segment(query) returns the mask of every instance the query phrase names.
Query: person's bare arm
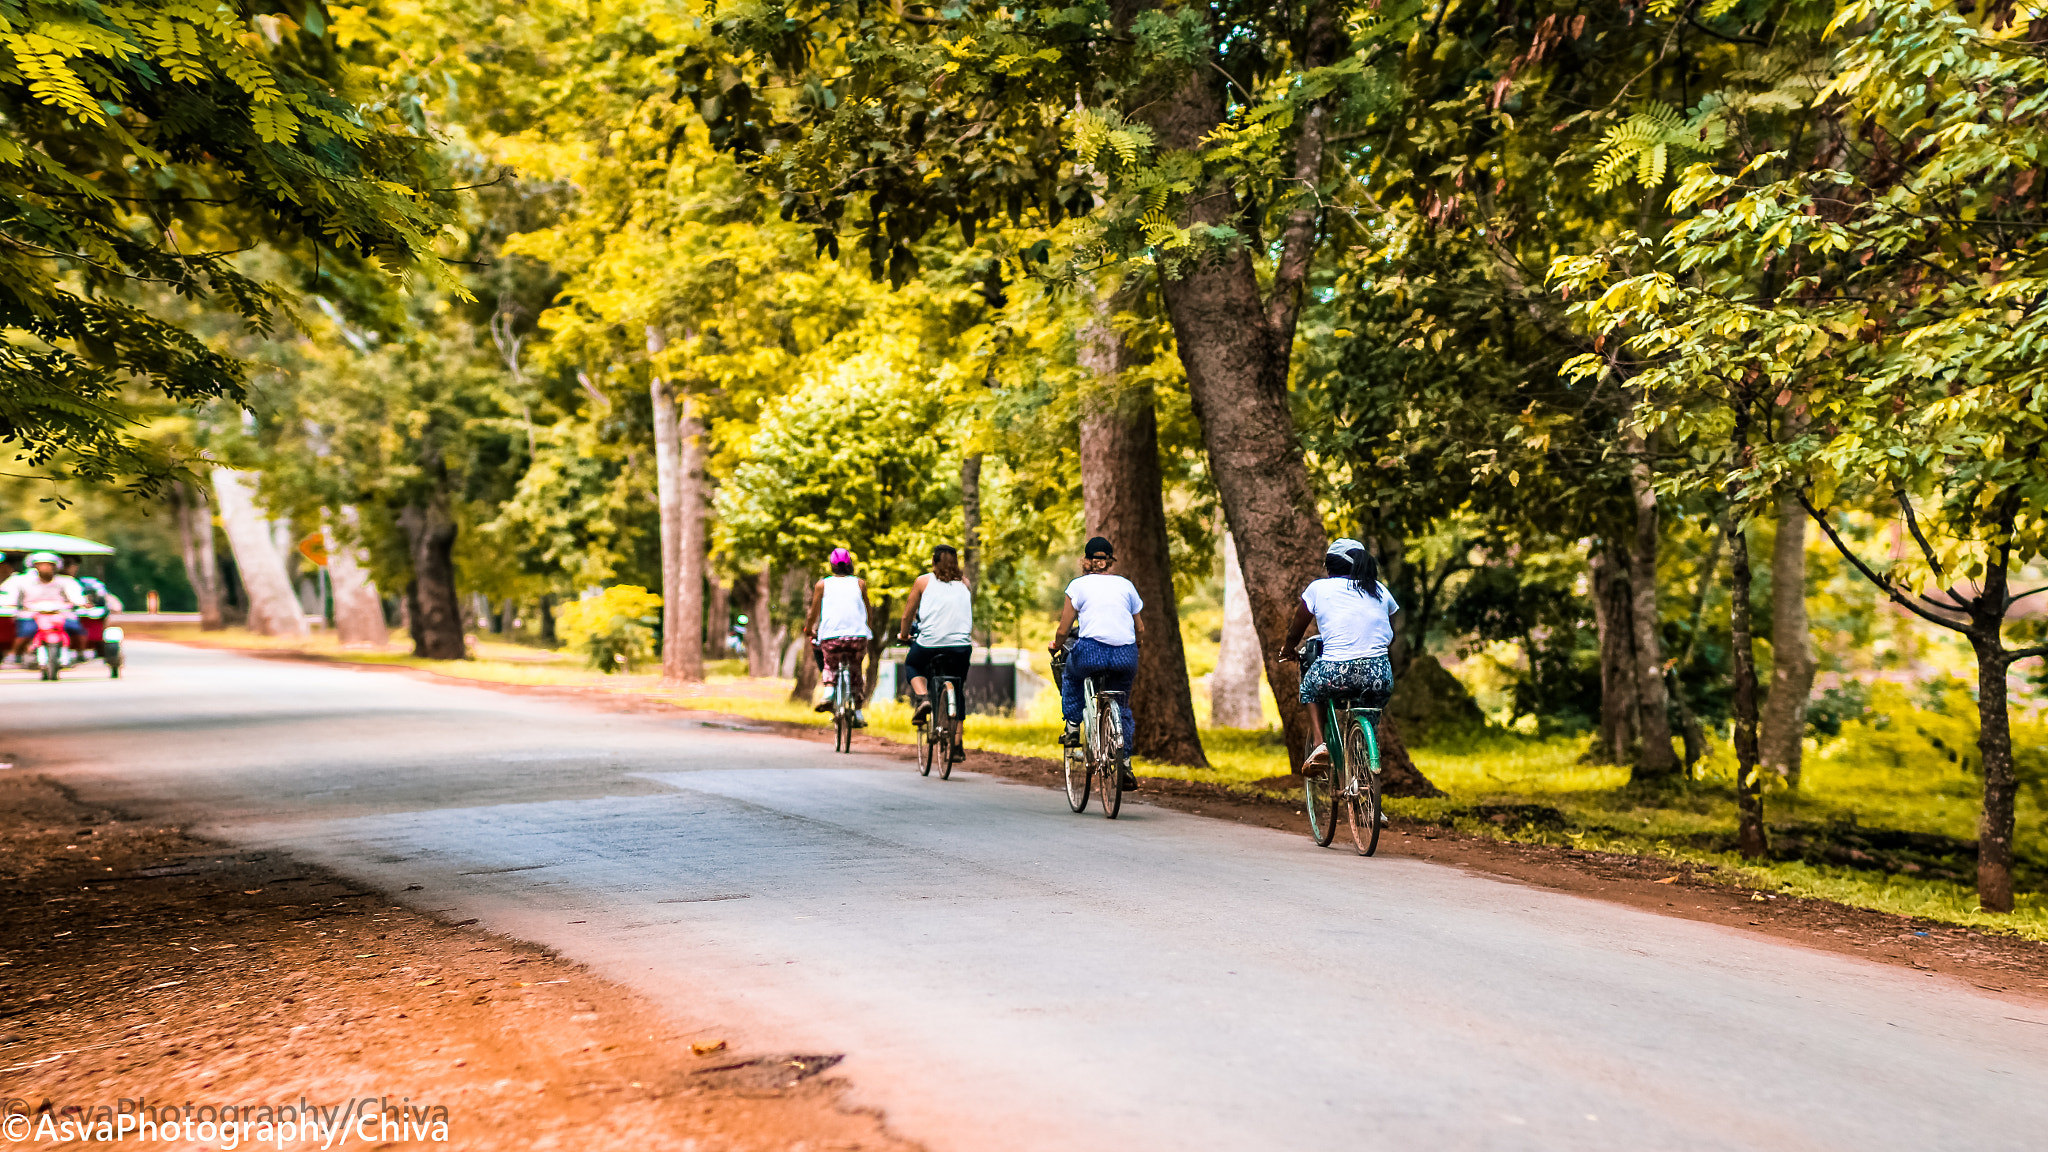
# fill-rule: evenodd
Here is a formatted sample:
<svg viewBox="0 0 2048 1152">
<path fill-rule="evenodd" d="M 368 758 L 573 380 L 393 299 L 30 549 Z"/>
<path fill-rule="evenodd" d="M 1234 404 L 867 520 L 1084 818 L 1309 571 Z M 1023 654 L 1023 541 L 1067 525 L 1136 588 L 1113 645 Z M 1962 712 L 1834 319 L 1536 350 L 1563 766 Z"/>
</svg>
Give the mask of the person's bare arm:
<svg viewBox="0 0 2048 1152">
<path fill-rule="evenodd" d="M 1288 633 L 1277 659 L 1282 662 L 1294 659 L 1296 650 L 1306 631 L 1314 622 L 1314 617 L 1305 604 L 1297 601 L 1293 617 L 1290 622 Z"/>
<path fill-rule="evenodd" d="M 914 581 L 908 597 L 899 630 L 899 638 L 907 643 L 912 640 L 912 628 L 920 605 L 922 593 L 931 577 L 929 573 L 920 576 Z"/>
<path fill-rule="evenodd" d="M 1053 642 L 1049 647 L 1049 651 L 1056 653 L 1072 628 L 1077 616 L 1077 610 L 1070 597 L 1066 597 Z"/>
<path fill-rule="evenodd" d="M 1133 618 L 1134 635 L 1141 640 L 1144 630 L 1144 622 L 1141 614 L 1133 614 Z"/>
<path fill-rule="evenodd" d="M 815 582 L 811 591 L 804 630 L 804 637 L 808 640 L 815 640 L 820 612 L 823 580 Z"/>
</svg>

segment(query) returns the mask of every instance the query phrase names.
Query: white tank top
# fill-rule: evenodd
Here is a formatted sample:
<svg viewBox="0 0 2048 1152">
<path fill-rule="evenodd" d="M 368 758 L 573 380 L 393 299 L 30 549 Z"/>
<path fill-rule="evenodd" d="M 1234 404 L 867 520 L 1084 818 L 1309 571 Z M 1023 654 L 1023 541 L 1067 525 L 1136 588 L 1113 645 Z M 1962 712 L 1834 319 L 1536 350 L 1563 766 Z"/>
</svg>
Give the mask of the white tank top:
<svg viewBox="0 0 2048 1152">
<path fill-rule="evenodd" d="M 859 577 L 849 576 L 829 576 L 823 579 L 817 636 L 820 640 L 838 638 L 869 638 L 871 633 L 862 601 Z"/>
<path fill-rule="evenodd" d="M 935 576 L 928 580 L 921 595 L 916 626 L 916 642 L 924 647 L 972 646 L 972 594 L 964 581 L 942 582 Z"/>
</svg>

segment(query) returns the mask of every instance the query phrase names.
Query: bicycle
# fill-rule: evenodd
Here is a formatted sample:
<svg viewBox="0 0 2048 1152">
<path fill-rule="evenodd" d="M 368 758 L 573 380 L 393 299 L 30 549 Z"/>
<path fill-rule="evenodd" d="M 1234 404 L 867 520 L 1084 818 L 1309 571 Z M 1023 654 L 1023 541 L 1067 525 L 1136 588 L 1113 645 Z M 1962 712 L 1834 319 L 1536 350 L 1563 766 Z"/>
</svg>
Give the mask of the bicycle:
<svg viewBox="0 0 2048 1152">
<path fill-rule="evenodd" d="M 851 664 L 847 659 L 841 659 L 835 671 L 833 706 L 832 711 L 835 729 L 835 752 L 850 753 L 857 703 L 854 698 Z"/>
<path fill-rule="evenodd" d="M 1320 702 L 1324 732 L 1331 759 L 1328 777 L 1323 780 L 1304 772 L 1304 791 L 1312 838 L 1319 847 L 1328 847 L 1334 838 L 1340 810 L 1345 815 L 1358 854 L 1369 857 L 1375 854 L 1382 821 L 1381 764 L 1375 726 L 1383 708 L 1364 706 L 1353 698 Z M 1296 650 L 1300 665 L 1304 670 L 1320 657 L 1321 639 L 1312 637 Z"/>
<path fill-rule="evenodd" d="M 1122 729 L 1121 706 L 1125 694 L 1121 691 L 1097 690 L 1094 677 L 1083 680 L 1083 705 L 1082 738 L 1080 746 L 1062 748 L 1066 792 L 1072 812 L 1084 813 L 1093 790 L 1105 817 L 1114 820 L 1121 810 L 1121 773 L 1124 736 Z M 1063 651 L 1056 672 L 1056 682 L 1063 682 L 1065 655 Z"/>
<path fill-rule="evenodd" d="M 931 699 L 932 708 L 924 720 L 919 721 L 918 760 L 921 775 L 930 776 L 935 758 L 940 767 L 940 779 L 945 780 L 950 778 L 953 747 L 959 739 L 959 727 L 962 717 L 961 698 L 961 681 L 957 677 L 937 676 L 928 679 L 936 686 Z"/>
</svg>

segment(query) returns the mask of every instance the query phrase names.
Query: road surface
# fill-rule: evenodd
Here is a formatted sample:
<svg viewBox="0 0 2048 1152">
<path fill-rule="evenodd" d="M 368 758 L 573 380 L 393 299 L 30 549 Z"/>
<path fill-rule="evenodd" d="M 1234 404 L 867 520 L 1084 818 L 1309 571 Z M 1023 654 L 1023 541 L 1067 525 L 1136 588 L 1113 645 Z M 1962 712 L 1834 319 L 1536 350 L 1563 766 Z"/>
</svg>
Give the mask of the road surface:
<svg viewBox="0 0 2048 1152">
<path fill-rule="evenodd" d="M 883 1109 L 896 1129 L 941 1151 L 1352 1148 L 1715 1150 L 2042 1149 L 2048 1138 L 2048 1016 L 1935 977 L 1407 860 L 1314 850 L 1303 838 L 1128 803 L 1119 821 L 1070 814 L 1058 793 L 966 773 L 942 784 L 883 756 L 835 756 L 822 744 L 418 679 L 137 642 L 124 680 L 85 675 L 53 685 L 0 675 L 6 753 L 102 802 L 246 846 L 284 849 L 444 915 L 545 944 L 755 1050 L 844 1053 L 855 1102 Z"/>
</svg>

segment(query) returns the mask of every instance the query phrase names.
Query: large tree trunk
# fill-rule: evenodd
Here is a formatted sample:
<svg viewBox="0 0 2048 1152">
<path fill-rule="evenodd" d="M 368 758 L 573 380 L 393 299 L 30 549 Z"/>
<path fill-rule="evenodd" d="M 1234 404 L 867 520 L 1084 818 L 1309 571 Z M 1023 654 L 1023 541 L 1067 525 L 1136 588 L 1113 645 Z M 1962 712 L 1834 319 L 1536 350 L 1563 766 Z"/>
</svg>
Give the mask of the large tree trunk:
<svg viewBox="0 0 2048 1152">
<path fill-rule="evenodd" d="M 980 479 L 983 461 L 983 455 L 976 453 L 963 457 L 961 469 L 961 493 L 963 517 L 963 538 L 960 558 L 965 580 L 971 590 L 979 595 L 980 537 L 982 513 Z M 994 632 L 984 623 L 983 630 L 992 637 Z"/>
<path fill-rule="evenodd" d="M 754 601 L 750 611 L 746 635 L 748 676 L 758 678 L 768 678 L 776 675 L 776 659 L 779 652 L 778 631 L 773 624 L 774 584 L 772 563 L 764 562 L 756 577 Z"/>
<path fill-rule="evenodd" d="M 1629 557 L 1632 635 L 1636 658 L 1637 721 L 1640 738 L 1635 779 L 1665 779 L 1679 775 L 1679 765 L 1673 750 L 1661 644 L 1657 566 L 1659 551 L 1658 507 L 1651 479 L 1648 443 L 1639 437 L 1631 439 L 1635 458 L 1629 475 L 1636 516 Z"/>
<path fill-rule="evenodd" d="M 344 543 L 331 528 L 324 528 L 337 634 L 341 645 L 381 647 L 390 639 L 378 590 L 363 564 L 359 546 L 352 542 Z M 357 521 L 356 508 L 344 506 L 337 515 L 352 531 Z"/>
<path fill-rule="evenodd" d="M 1635 658 L 1630 604 L 1632 600 L 1625 560 L 1609 543 L 1601 542 L 1589 558 L 1600 654 L 1601 705 L 1599 738 L 1592 751 L 1594 760 L 1619 765 L 1632 763 L 1636 726 Z"/>
<path fill-rule="evenodd" d="M 1762 715 L 1760 758 L 1765 769 L 1775 771 L 1796 789 L 1800 781 L 1806 713 L 1816 668 L 1805 601 L 1806 549 L 1809 519 L 1795 494 L 1780 499 L 1771 571 L 1773 662 L 1771 684 Z"/>
<path fill-rule="evenodd" d="M 2012 866 L 2017 786 L 2010 735 L 2006 677 L 2009 659 L 1999 639 L 1998 621 L 1995 617 L 1990 627 L 1970 636 L 1978 663 L 1979 752 L 1982 760 L 1983 788 L 1978 831 L 1978 889 L 1980 905 L 1989 912 L 2010 913 L 2014 906 Z M 1999 602 L 2004 600 L 2006 578 L 2001 569 L 1988 584 L 1994 584 Z"/>
<path fill-rule="evenodd" d="M 706 626 L 705 579 L 707 564 L 707 538 L 703 429 L 697 418 L 695 398 L 686 392 L 681 398 L 681 411 L 677 431 L 679 442 L 678 486 L 680 503 L 680 587 L 678 596 L 682 661 L 678 678 L 700 682 L 704 677 L 702 658 L 702 636 Z"/>
<path fill-rule="evenodd" d="M 1251 607 L 1233 538 L 1226 532 L 1221 536 L 1225 571 L 1223 617 L 1217 663 L 1210 679 L 1212 727 L 1257 728 L 1264 723 L 1259 689 L 1263 670 L 1258 639 L 1253 623 Z"/>
<path fill-rule="evenodd" d="M 1756 859 L 1767 855 L 1767 845 L 1757 739 L 1757 679 L 1754 665 L 1750 567 L 1746 532 L 1735 530 L 1730 532 L 1731 568 L 1730 584 L 1734 727 L 1734 749 L 1737 757 L 1738 851 L 1747 858 Z"/>
<path fill-rule="evenodd" d="M 1085 389 L 1080 426 L 1080 453 L 1086 534 L 1109 537 L 1117 552 L 1116 572 L 1133 582 L 1145 606 L 1146 633 L 1141 637 L 1139 665 L 1129 700 L 1135 714 L 1144 718 L 1133 741 L 1137 756 L 1173 764 L 1207 767 L 1195 719 L 1177 609 L 1159 463 L 1156 414 L 1150 385 L 1128 385 L 1123 372 L 1130 362 L 1126 345 L 1109 321 L 1114 304 L 1104 300 L 1101 311 L 1082 333 L 1082 365 L 1096 377 Z"/>
<path fill-rule="evenodd" d="M 300 637 L 307 635 L 307 624 L 282 556 L 278 551 L 269 522 L 256 504 L 254 483 L 246 476 L 225 468 L 216 468 L 212 477 L 223 523 L 249 603 L 247 627 L 263 636 Z"/>
<path fill-rule="evenodd" d="M 174 520 L 179 530 L 183 564 L 196 598 L 202 632 L 222 629 L 222 580 L 214 544 L 212 515 L 203 490 L 191 483 L 180 481 L 172 484 L 169 490 Z"/>
<path fill-rule="evenodd" d="M 730 631 L 730 587 L 718 576 L 715 565 L 708 562 L 702 578 L 706 589 L 708 603 L 701 638 L 704 660 L 725 659 L 729 654 L 725 643 Z"/>
<path fill-rule="evenodd" d="M 686 569 L 683 557 L 684 533 L 682 450 L 676 400 L 664 379 L 657 375 L 650 384 L 656 463 L 663 613 L 662 671 L 665 680 L 702 680 L 702 666 L 696 628 L 685 621 L 701 620 L 701 613 L 688 613 L 685 600 Z M 658 330 L 648 329 L 649 352 L 659 352 L 664 342 Z"/>
<path fill-rule="evenodd" d="M 467 654 L 462 625 L 462 613 L 456 588 L 453 555 L 458 530 L 444 493 L 438 491 L 403 508 L 396 518 L 408 541 L 414 576 L 409 588 L 409 622 L 416 657 L 435 659 L 463 659 Z"/>
</svg>

